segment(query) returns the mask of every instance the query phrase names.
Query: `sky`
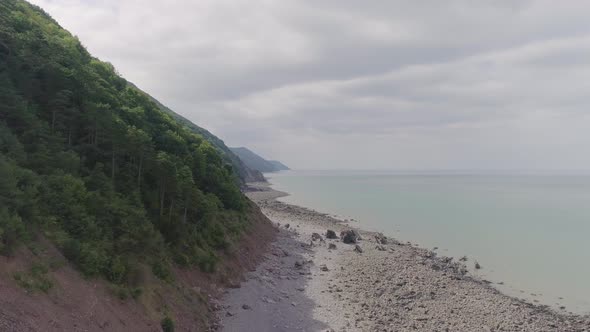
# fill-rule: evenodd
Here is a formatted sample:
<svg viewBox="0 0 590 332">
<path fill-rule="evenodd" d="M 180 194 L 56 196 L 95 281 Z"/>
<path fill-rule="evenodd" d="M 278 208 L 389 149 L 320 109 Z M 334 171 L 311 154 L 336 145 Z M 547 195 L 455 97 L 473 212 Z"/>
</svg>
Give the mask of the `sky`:
<svg viewBox="0 0 590 332">
<path fill-rule="evenodd" d="M 277 159 L 296 169 L 413 169 L 590 170 L 590 43 L 589 2 L 541 0 L 498 1 L 284 0 L 32 0 L 80 39 L 92 54 L 115 65 L 120 74 L 177 112 L 223 139 L 230 146 L 246 146 L 267 158 Z"/>
</svg>

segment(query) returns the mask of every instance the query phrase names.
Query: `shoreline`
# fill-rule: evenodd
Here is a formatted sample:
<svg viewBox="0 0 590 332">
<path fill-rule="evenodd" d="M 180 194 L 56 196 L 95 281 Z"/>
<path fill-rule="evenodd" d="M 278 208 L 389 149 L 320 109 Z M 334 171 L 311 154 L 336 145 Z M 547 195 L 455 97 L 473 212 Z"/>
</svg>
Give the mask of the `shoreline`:
<svg viewBox="0 0 590 332">
<path fill-rule="evenodd" d="M 538 305 L 504 294 L 484 280 L 467 272 L 463 262 L 439 255 L 433 251 L 389 238 L 385 241 L 381 234 L 364 230 L 324 213 L 282 202 L 277 199 L 289 194 L 276 191 L 267 183 L 255 183 L 247 193 L 248 197 L 258 205 L 266 216 L 280 229 L 279 236 L 264 261 L 255 271 L 249 273 L 240 288 L 230 290 L 223 300 L 223 310 L 220 314 L 225 331 L 254 330 L 251 322 L 257 322 L 256 331 L 316 331 L 320 330 L 351 331 L 590 331 L 590 316 L 559 312 L 545 305 Z M 345 244 L 339 239 L 325 239 L 327 228 L 335 231 L 356 230 L 362 239 L 355 244 Z"/>
</svg>

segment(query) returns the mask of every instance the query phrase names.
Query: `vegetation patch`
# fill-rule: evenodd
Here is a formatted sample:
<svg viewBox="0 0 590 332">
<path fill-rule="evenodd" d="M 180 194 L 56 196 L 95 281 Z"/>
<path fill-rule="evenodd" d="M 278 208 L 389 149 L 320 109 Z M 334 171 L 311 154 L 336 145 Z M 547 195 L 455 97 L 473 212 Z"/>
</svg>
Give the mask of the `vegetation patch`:
<svg viewBox="0 0 590 332">
<path fill-rule="evenodd" d="M 23 288 L 30 292 L 40 291 L 46 293 L 53 287 L 53 283 L 48 276 L 49 268 L 45 265 L 38 263 L 34 263 L 28 271 L 24 272 L 16 272 L 13 276 L 18 285 Z"/>
<path fill-rule="evenodd" d="M 174 321 L 168 316 L 161 320 L 161 325 L 163 332 L 174 332 L 175 328 Z"/>
</svg>

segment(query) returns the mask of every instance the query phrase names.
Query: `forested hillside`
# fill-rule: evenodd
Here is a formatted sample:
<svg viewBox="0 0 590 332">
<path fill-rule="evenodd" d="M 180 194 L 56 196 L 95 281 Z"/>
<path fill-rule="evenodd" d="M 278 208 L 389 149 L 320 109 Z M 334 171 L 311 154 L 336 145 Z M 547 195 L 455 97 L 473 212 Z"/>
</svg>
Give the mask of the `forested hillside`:
<svg viewBox="0 0 590 332">
<path fill-rule="evenodd" d="M 264 177 L 260 171 L 248 167 L 231 149 L 227 147 L 223 141 L 205 129 L 196 125 L 185 118 L 174 112 L 164 105 L 155 99 L 152 99 L 160 108 L 163 111 L 171 115 L 175 119 L 203 137 L 215 147 L 216 147 L 221 154 L 223 159 L 232 165 L 238 177 L 244 184 L 247 182 L 253 182 L 266 181 Z"/>
<path fill-rule="evenodd" d="M 165 113 L 146 95 L 117 74 L 113 66 L 92 57 L 80 42 L 40 9 L 20 0 L 1 0 L 0 5 L 0 253 L 10 255 L 21 243 L 29 243 L 42 236 L 49 239 L 86 276 L 101 276 L 116 284 L 131 284 L 139 262 L 148 264 L 159 278 L 169 278 L 171 265 L 197 266 L 206 271 L 214 270 L 219 252 L 249 224 L 250 203 L 241 193 L 232 168 L 209 142 L 182 123 Z"/>
</svg>

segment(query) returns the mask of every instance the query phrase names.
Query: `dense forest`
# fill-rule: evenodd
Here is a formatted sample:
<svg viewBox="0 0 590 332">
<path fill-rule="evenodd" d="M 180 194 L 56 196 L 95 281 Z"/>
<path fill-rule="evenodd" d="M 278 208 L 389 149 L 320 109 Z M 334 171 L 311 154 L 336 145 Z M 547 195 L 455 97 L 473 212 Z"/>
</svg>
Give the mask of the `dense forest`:
<svg viewBox="0 0 590 332">
<path fill-rule="evenodd" d="M 197 266 L 206 271 L 214 270 L 218 253 L 248 225 L 250 202 L 241 194 L 235 170 L 206 139 L 161 109 L 150 97 L 118 75 L 114 67 L 91 56 L 81 43 L 39 8 L 20 0 L 1 0 L 0 5 L 0 253 L 10 256 L 19 245 L 29 243 L 41 236 L 48 238 L 85 276 L 102 276 L 114 283 L 123 285 L 132 283 L 139 263 L 151 265 L 153 273 L 163 279 L 170 278 L 170 265 Z"/>
</svg>

